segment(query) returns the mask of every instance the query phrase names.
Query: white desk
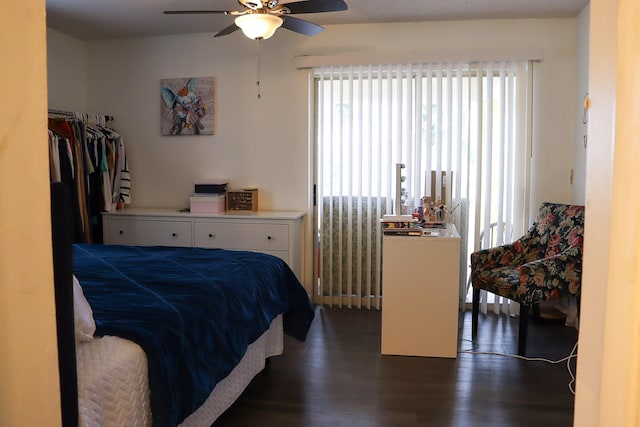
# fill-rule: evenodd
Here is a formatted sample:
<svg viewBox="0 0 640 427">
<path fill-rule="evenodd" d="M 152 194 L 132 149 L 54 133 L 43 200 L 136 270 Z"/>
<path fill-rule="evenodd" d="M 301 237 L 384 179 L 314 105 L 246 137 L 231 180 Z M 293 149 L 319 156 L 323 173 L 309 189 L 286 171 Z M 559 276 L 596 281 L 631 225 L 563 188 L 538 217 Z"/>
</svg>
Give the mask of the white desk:
<svg viewBox="0 0 640 427">
<path fill-rule="evenodd" d="M 382 326 L 381 353 L 391 355 L 422 356 L 455 358 L 457 356 L 460 250 L 460 236 L 451 224 L 440 236 L 393 236 L 387 235 L 383 236 Z"/>
</svg>

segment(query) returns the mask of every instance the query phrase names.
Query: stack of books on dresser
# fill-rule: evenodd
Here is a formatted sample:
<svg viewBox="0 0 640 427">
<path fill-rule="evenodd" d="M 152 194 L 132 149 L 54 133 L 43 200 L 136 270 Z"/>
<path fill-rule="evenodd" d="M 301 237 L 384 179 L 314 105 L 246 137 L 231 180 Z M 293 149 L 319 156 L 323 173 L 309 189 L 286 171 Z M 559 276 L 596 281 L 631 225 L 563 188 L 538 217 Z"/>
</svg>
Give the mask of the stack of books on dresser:
<svg viewBox="0 0 640 427">
<path fill-rule="evenodd" d="M 226 179 L 196 179 L 194 182 L 194 192 L 190 198 L 190 212 L 195 213 L 219 213 L 225 211 L 225 202 L 228 180 Z"/>
<path fill-rule="evenodd" d="M 422 234 L 422 230 L 418 226 L 418 220 L 409 215 L 384 215 L 380 221 L 383 232 L 386 235 L 402 235 L 419 236 Z"/>
</svg>

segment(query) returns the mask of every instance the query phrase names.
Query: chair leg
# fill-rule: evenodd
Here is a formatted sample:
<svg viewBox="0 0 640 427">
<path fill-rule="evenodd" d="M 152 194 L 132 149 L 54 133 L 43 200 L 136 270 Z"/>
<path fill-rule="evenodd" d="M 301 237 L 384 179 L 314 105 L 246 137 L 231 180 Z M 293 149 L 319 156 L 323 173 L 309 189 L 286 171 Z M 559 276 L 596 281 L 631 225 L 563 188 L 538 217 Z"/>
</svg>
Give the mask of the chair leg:
<svg viewBox="0 0 640 427">
<path fill-rule="evenodd" d="M 576 297 L 577 311 L 577 315 L 578 321 L 580 317 L 581 301 L 581 297 L 580 295 Z"/>
<path fill-rule="evenodd" d="M 518 356 L 525 356 L 526 352 L 526 345 L 528 328 L 529 318 L 529 306 L 521 304 L 520 307 L 519 330 L 518 341 Z"/>
<path fill-rule="evenodd" d="M 479 311 L 480 289 L 474 287 L 473 291 L 472 304 L 472 339 L 474 339 L 477 335 L 478 323 Z"/>
</svg>

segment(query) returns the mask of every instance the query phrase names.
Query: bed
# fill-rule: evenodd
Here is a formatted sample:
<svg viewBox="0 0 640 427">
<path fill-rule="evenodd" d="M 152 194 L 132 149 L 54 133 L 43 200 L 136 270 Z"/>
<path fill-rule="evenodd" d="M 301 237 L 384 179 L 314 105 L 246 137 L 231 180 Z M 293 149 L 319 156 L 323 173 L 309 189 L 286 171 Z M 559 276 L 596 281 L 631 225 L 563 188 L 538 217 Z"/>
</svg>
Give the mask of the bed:
<svg viewBox="0 0 640 427">
<path fill-rule="evenodd" d="M 72 246 L 72 280 L 56 280 L 56 286 L 74 288 L 74 343 L 59 341 L 60 348 L 75 347 L 77 380 L 77 421 L 79 425 L 176 426 L 210 426 L 220 414 L 230 406 L 259 371 L 264 368 L 266 359 L 282 353 L 284 332 L 303 341 L 313 318 L 313 309 L 305 290 L 285 262 L 276 257 L 261 253 L 215 249 L 76 244 Z M 61 386 L 64 394 L 72 385 L 62 385 L 62 378 L 70 374 L 68 365 L 64 374 L 61 360 Z M 65 264 L 54 253 L 54 264 Z"/>
</svg>

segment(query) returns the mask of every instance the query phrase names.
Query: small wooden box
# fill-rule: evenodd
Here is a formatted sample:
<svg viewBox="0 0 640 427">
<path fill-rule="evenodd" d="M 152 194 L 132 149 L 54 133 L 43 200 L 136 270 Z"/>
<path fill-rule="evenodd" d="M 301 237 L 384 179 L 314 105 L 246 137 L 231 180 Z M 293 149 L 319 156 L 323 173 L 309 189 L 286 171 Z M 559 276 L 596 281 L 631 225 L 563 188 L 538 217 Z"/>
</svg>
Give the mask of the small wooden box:
<svg viewBox="0 0 640 427">
<path fill-rule="evenodd" d="M 254 212 L 258 211 L 258 190 L 256 189 L 248 190 L 239 189 L 235 190 L 227 190 L 226 197 L 226 210 L 229 212 Z"/>
</svg>

